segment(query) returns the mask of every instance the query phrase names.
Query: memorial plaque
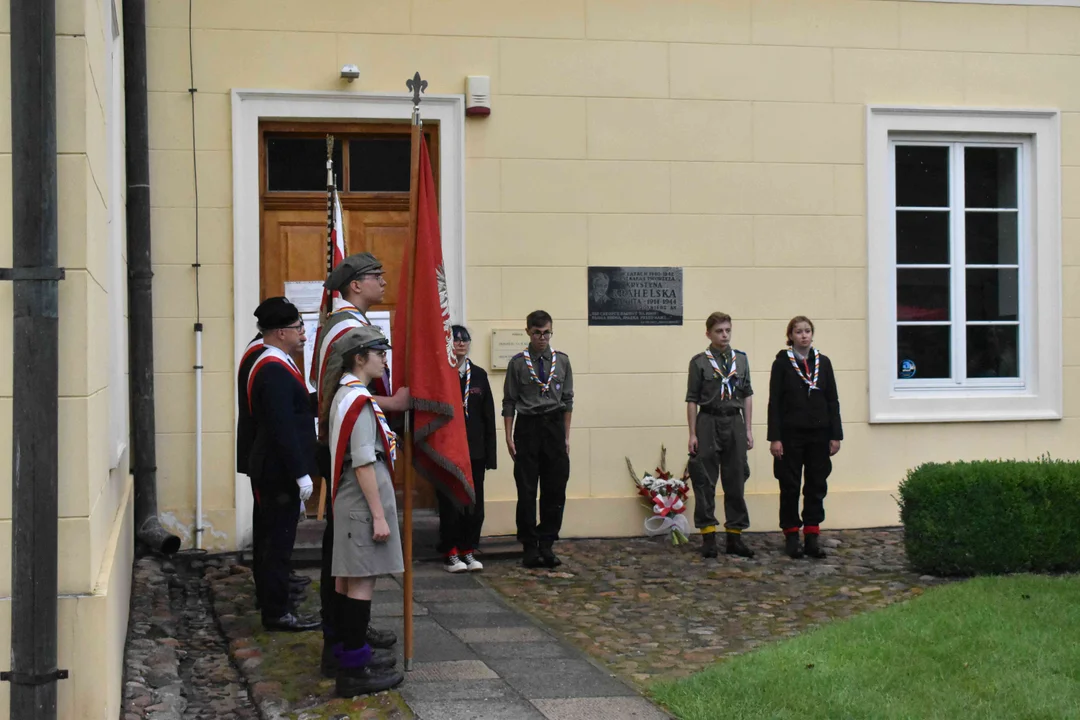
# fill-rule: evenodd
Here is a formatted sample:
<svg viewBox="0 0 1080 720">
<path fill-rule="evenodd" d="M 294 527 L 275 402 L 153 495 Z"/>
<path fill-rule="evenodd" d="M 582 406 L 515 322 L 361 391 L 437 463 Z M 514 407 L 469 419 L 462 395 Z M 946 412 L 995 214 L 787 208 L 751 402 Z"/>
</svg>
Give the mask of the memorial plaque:
<svg viewBox="0 0 1080 720">
<path fill-rule="evenodd" d="M 490 370 L 506 370 L 509 362 L 514 356 L 526 349 L 530 340 L 526 331 L 522 329 L 493 329 L 491 333 Z"/>
<path fill-rule="evenodd" d="M 644 326 L 681 325 L 683 316 L 682 297 L 682 267 L 588 267 L 588 324 L 600 326 L 638 325 Z"/>
</svg>

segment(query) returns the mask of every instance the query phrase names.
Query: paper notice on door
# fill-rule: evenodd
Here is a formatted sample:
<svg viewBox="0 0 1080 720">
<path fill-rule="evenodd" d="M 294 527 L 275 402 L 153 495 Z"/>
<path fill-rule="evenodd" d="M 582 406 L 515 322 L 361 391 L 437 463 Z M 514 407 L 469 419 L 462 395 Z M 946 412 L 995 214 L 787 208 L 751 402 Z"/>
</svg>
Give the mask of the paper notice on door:
<svg viewBox="0 0 1080 720">
<path fill-rule="evenodd" d="M 285 296 L 302 314 L 311 312 L 318 313 L 320 304 L 322 300 L 323 286 L 322 281 L 286 281 L 285 286 Z"/>
</svg>

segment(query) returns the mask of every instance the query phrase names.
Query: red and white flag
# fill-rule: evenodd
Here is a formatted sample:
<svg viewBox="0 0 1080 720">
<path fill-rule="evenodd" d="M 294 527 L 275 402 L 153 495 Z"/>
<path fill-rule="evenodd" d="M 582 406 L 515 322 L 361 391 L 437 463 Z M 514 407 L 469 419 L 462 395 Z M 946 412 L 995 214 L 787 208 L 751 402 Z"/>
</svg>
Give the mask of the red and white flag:
<svg viewBox="0 0 1080 720">
<path fill-rule="evenodd" d="M 409 387 L 413 406 L 412 425 L 413 463 L 417 471 L 461 506 L 471 505 L 475 498 L 459 378 L 452 346 L 452 330 L 439 226 L 438 206 L 433 175 L 426 143 L 421 137 L 415 260 L 415 270 L 411 276 L 407 253 L 402 265 L 400 287 L 403 297 L 398 299 L 393 326 L 393 377 Z M 409 314 L 407 291 L 412 293 L 411 318 Z"/>
<path fill-rule="evenodd" d="M 327 158 L 327 278 L 333 270 L 347 255 L 341 205 L 334 178 L 332 160 Z M 333 298 L 340 298 L 340 293 L 336 291 L 331 292 L 324 288 L 319 313 L 319 322 L 314 347 L 319 349 L 323 328 L 327 318 L 333 311 Z M 319 362 L 312 362 L 309 374 L 310 383 L 317 388 L 319 380 Z"/>
</svg>

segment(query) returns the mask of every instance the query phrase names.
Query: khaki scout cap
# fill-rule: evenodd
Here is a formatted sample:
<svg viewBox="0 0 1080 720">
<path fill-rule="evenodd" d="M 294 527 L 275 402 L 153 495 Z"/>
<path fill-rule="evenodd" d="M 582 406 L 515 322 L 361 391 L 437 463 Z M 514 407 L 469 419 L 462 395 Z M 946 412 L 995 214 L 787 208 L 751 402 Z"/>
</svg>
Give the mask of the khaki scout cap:
<svg viewBox="0 0 1080 720">
<path fill-rule="evenodd" d="M 360 349 L 387 350 L 391 348 L 389 342 L 380 329 L 374 326 L 362 326 L 350 330 L 333 344 L 333 353 L 338 356 L 342 356 L 348 352 Z"/>
<path fill-rule="evenodd" d="M 340 291 L 350 282 L 360 275 L 365 274 L 381 272 L 383 267 L 381 262 L 371 253 L 365 252 L 351 255 L 340 262 L 329 275 L 323 287 L 331 291 Z"/>
</svg>

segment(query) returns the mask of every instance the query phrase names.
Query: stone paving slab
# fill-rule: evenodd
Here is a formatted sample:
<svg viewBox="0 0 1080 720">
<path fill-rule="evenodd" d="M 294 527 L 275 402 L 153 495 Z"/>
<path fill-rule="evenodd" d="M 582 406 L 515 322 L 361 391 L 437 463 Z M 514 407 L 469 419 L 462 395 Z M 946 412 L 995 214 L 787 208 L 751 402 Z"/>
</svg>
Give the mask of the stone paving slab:
<svg viewBox="0 0 1080 720">
<path fill-rule="evenodd" d="M 484 589 L 474 586 L 472 588 L 454 589 L 435 589 L 431 590 L 415 589 L 413 594 L 414 602 L 426 603 L 441 602 L 461 603 L 465 604 L 469 603 L 491 601 L 491 595 Z"/>
<path fill-rule="evenodd" d="M 514 701 L 499 701 L 479 703 L 471 701 L 435 702 L 417 702 L 409 705 L 419 720 L 546 720 L 545 716 L 530 703 L 524 700 Z"/>
<path fill-rule="evenodd" d="M 485 660 L 498 659 L 524 659 L 540 660 L 554 658 L 577 657 L 579 653 L 563 644 L 556 642 L 535 642 L 518 644 L 501 642 L 487 643 L 471 643 L 470 648 Z"/>
<path fill-rule="evenodd" d="M 594 698 L 542 699 L 531 701 L 549 720 L 669 720 L 670 716 L 642 698 L 638 697 L 604 697 Z"/>
<path fill-rule="evenodd" d="M 420 683 L 445 681 L 488 680 L 500 678 L 490 667 L 480 660 L 466 660 L 462 661 L 430 662 L 416 663 L 409 673 L 409 680 Z"/>
<path fill-rule="evenodd" d="M 477 614 L 507 612 L 514 612 L 510 607 L 503 603 L 495 600 L 470 603 L 426 602 L 426 607 L 429 613 L 436 616 L 467 614 Z"/>
<path fill-rule="evenodd" d="M 531 624 L 529 626 L 521 627 L 464 628 L 454 630 L 453 633 L 461 640 L 466 643 L 489 643 L 493 642 L 514 643 L 539 642 L 555 642 L 554 638 Z"/>
<path fill-rule="evenodd" d="M 428 618 L 414 620 L 414 631 L 413 644 L 415 661 L 432 662 L 440 662 L 470 660 L 478 660 L 477 656 L 461 639 Z M 399 634 L 399 638 L 403 638 L 403 629 Z"/>
<path fill-rule="evenodd" d="M 414 575 L 414 599 L 417 591 L 426 590 L 453 589 L 477 589 L 477 584 L 472 574 L 466 573 L 451 574 L 445 572 L 440 575 L 431 576 L 427 575 L 419 576 Z"/>
<path fill-rule="evenodd" d="M 478 628 L 507 628 L 524 627 L 535 628 L 534 620 L 505 608 L 498 612 L 465 614 L 438 614 L 438 622 L 445 628 L 452 631 L 461 629 Z"/>
<path fill-rule="evenodd" d="M 531 660 L 502 659 L 489 661 L 489 666 L 527 699 L 554 698 L 634 696 L 636 691 L 585 660 L 568 658 L 546 660 L 541 663 Z"/>
<path fill-rule="evenodd" d="M 449 702 L 467 700 L 477 701 L 506 700 L 517 702 L 522 697 L 502 679 L 482 680 L 466 680 L 423 682 L 417 682 L 411 672 L 407 682 L 400 687 L 401 695 L 411 705 L 421 702 Z"/>
</svg>

